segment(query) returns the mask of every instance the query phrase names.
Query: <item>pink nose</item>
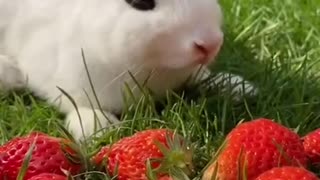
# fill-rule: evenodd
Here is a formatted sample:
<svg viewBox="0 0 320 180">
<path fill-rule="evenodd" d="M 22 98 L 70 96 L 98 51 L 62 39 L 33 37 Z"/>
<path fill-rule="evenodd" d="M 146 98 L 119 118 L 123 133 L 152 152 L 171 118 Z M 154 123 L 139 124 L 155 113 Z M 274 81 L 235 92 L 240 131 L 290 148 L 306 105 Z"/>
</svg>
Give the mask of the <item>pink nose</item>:
<svg viewBox="0 0 320 180">
<path fill-rule="evenodd" d="M 196 58 L 197 63 L 202 64 L 207 64 L 210 59 L 215 57 L 218 53 L 222 44 L 222 38 L 219 37 L 212 40 L 198 41 L 196 41 L 194 43 L 194 47 Z"/>
</svg>

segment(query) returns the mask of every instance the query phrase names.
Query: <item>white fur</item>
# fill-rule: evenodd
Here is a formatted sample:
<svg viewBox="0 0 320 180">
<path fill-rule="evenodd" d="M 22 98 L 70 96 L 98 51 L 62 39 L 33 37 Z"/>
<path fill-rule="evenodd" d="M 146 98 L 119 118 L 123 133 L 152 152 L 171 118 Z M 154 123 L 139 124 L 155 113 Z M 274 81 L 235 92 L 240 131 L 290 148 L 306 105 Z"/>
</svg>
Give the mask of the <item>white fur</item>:
<svg viewBox="0 0 320 180">
<path fill-rule="evenodd" d="M 124 82 L 128 83 L 134 89 L 134 93 L 138 96 L 139 92 L 129 75 L 128 71 L 135 75 L 140 84 L 151 74 L 151 78 L 146 85 L 158 95 L 164 94 L 166 90 L 179 87 L 199 66 L 197 59 L 199 54 L 194 52 L 193 42 L 216 41 L 220 42 L 222 38 L 220 8 L 216 0 L 157 0 L 157 7 L 151 11 L 139 11 L 131 7 L 123 0 L 0 0 L 0 85 L 7 88 L 13 88 L 20 87 L 26 79 L 26 86 L 32 90 L 39 96 L 59 107 L 62 112 L 67 113 L 66 121 L 70 130 L 78 140 L 82 137 L 80 122 L 73 106 L 67 98 L 58 90 L 57 85 L 71 95 L 78 105 L 84 126 L 84 132 L 86 136 L 90 135 L 95 131 L 94 124 L 94 116 L 89 99 L 91 100 L 98 117 L 101 121 L 101 127 L 106 127 L 108 123 L 100 113 L 87 77 L 81 54 L 81 48 L 83 48 L 90 73 L 98 98 L 104 111 L 113 121 L 117 121 L 113 114 L 121 112 L 123 104 L 122 91 Z"/>
</svg>

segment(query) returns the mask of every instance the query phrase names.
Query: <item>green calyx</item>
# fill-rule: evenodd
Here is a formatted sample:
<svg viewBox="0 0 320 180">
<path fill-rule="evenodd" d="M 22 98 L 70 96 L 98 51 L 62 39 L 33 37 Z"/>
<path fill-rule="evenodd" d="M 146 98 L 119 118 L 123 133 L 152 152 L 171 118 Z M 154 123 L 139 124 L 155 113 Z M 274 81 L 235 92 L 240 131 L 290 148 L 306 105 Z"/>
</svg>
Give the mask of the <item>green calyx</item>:
<svg viewBox="0 0 320 180">
<path fill-rule="evenodd" d="M 179 135 L 175 133 L 173 135 L 167 132 L 166 137 L 167 146 L 163 144 L 156 140 L 155 143 L 159 149 L 163 154 L 163 158 L 153 159 L 147 162 L 147 175 L 150 180 L 158 179 L 159 175 L 168 175 L 174 179 L 187 180 L 190 175 L 194 172 L 192 160 L 193 160 L 193 150 L 189 145 L 186 140 Z M 151 162 L 156 162 L 160 163 L 159 167 L 152 169 Z"/>
</svg>

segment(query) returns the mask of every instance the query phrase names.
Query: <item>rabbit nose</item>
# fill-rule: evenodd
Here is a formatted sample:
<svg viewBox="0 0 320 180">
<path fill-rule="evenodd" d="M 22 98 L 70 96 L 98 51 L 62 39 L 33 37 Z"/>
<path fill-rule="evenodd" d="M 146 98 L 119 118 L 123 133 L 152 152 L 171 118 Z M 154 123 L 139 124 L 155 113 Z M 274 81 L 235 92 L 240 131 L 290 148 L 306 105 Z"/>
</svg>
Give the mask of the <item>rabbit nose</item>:
<svg viewBox="0 0 320 180">
<path fill-rule="evenodd" d="M 218 53 L 222 44 L 222 37 L 216 37 L 211 40 L 207 40 L 197 41 L 194 42 L 194 48 L 196 56 L 196 59 L 197 63 L 202 64 L 207 64 L 211 58 L 214 58 Z"/>
</svg>

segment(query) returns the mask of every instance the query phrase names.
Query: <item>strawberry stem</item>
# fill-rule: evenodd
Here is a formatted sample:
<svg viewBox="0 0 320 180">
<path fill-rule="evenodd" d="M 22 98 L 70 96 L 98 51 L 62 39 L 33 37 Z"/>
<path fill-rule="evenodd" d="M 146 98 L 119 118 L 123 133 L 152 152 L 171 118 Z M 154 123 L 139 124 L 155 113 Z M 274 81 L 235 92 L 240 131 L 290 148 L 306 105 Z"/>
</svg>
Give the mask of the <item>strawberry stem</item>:
<svg viewBox="0 0 320 180">
<path fill-rule="evenodd" d="M 168 134 L 167 132 L 166 138 L 167 146 L 157 141 L 154 142 L 155 144 L 163 154 L 163 158 L 159 159 L 152 159 L 155 161 L 160 163 L 160 166 L 154 169 L 153 168 L 153 173 L 158 174 L 169 174 L 178 178 L 179 179 L 187 179 L 184 177 L 187 177 L 193 173 L 192 156 L 193 152 L 191 147 L 188 144 L 185 139 L 175 133 L 174 132 L 173 136 Z M 155 176 L 149 175 L 153 178 Z"/>
</svg>

